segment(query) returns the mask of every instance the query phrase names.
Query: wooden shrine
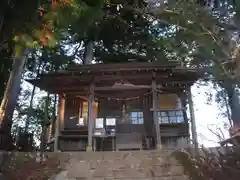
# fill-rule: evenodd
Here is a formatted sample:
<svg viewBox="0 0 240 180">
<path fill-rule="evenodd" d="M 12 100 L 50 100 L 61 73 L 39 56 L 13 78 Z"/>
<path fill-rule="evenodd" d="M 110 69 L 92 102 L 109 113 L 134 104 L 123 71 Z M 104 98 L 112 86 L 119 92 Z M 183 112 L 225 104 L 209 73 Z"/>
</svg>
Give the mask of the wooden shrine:
<svg viewBox="0 0 240 180">
<path fill-rule="evenodd" d="M 187 103 L 189 105 L 192 136 L 194 145 L 197 145 L 195 121 L 191 96 L 190 87 L 202 74 L 194 69 L 184 68 L 175 63 L 171 63 L 163 65 L 159 63 L 120 63 L 118 64 L 101 64 L 79 65 L 70 66 L 66 70 L 42 75 L 37 79 L 28 81 L 42 89 L 54 94 L 59 94 L 59 99 L 58 118 L 51 126 L 54 130 L 54 134 L 50 134 L 49 143 L 54 145 L 54 150 L 69 151 L 98 151 L 140 149 L 151 149 L 164 147 L 175 148 L 181 148 L 186 147 L 190 144 L 189 122 L 186 111 Z"/>
</svg>

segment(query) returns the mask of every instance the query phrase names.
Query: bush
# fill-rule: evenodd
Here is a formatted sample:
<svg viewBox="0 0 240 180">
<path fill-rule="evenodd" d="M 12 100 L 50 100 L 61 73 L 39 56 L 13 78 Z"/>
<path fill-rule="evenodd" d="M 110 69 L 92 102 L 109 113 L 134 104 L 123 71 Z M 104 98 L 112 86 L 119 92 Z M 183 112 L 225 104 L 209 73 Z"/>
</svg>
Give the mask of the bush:
<svg viewBox="0 0 240 180">
<path fill-rule="evenodd" d="M 58 173 L 61 169 L 59 168 L 60 166 L 60 162 L 56 156 L 46 158 L 46 159 L 47 160 L 42 163 L 36 162 L 36 161 L 35 157 L 27 155 L 26 153 L 11 153 L 13 154 L 8 153 L 7 157 L 5 153 L 5 156 L 4 154 L 5 160 L 4 164 L 2 164 L 1 169 L 2 174 L 3 174 L 5 179 L 10 180 L 47 180 L 54 174 Z"/>
<path fill-rule="evenodd" d="M 180 162 L 184 169 L 185 174 L 189 176 L 190 180 L 239 180 L 240 178 L 240 149 L 237 147 L 227 147 L 222 153 L 219 149 L 215 152 L 211 152 L 211 150 L 204 149 L 204 148 L 200 150 L 201 151 L 195 154 L 188 151 L 182 151 L 174 152 L 174 154 L 173 154 L 179 162 Z"/>
</svg>

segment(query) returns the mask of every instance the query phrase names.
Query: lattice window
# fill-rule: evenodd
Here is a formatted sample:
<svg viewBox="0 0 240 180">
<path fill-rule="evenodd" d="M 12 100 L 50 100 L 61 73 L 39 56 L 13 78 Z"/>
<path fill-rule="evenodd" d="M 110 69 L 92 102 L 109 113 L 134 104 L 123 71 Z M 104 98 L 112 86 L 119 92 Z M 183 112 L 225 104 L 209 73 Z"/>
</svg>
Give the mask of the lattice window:
<svg viewBox="0 0 240 180">
<path fill-rule="evenodd" d="M 130 112 L 129 120 L 130 119 L 132 123 L 133 124 L 143 124 L 144 123 L 143 112 Z"/>
<path fill-rule="evenodd" d="M 158 119 L 160 124 L 178 123 L 184 123 L 184 119 L 183 112 L 182 110 L 177 110 L 173 111 L 162 111 L 158 112 Z"/>
</svg>

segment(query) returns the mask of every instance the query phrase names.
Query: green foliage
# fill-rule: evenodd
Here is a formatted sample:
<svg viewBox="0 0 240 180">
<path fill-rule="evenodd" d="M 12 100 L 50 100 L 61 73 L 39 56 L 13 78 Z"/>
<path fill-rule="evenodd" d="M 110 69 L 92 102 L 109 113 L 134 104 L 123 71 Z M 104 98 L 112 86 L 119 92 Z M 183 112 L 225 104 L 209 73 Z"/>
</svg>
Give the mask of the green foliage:
<svg viewBox="0 0 240 180">
<path fill-rule="evenodd" d="M 148 15 L 157 20 L 159 24 L 164 24 L 171 28 L 166 29 L 162 36 L 167 37 L 167 46 L 165 46 L 165 51 L 171 59 L 175 59 L 177 61 L 181 61 L 183 65 L 198 68 L 204 68 L 207 72 L 205 78 L 208 79 L 214 79 L 213 83 L 217 83 L 220 87 L 217 95 L 223 95 L 223 92 L 227 93 L 227 106 L 230 106 L 232 117 L 231 117 L 234 122 L 238 121 L 239 114 L 237 113 L 240 106 L 238 102 L 233 100 L 237 98 L 236 92 L 239 87 L 240 78 L 239 73 L 239 27 L 239 2 L 228 0 L 206 1 L 202 0 L 192 1 L 187 0 L 179 1 L 171 0 L 168 3 L 146 13 L 144 10 L 135 8 L 135 11 Z M 222 105 L 226 105 L 226 99 L 224 96 L 221 98 L 217 98 Z M 221 91 L 223 87 L 225 91 Z M 161 44 L 161 38 L 159 44 Z"/>
<path fill-rule="evenodd" d="M 163 41 L 160 44 L 156 39 L 159 33 L 159 28 L 153 25 L 153 21 L 146 16 L 142 14 L 137 13 L 134 9 L 129 8 L 124 8 L 125 1 L 113 1 L 114 3 L 107 4 L 104 8 L 104 12 L 105 14 L 100 22 L 98 22 L 98 26 L 95 28 L 94 41 L 95 39 L 94 57 L 97 62 L 112 63 L 118 62 L 139 61 L 152 61 L 157 60 L 162 54 L 162 59 L 166 58 L 165 57 Z M 146 4 L 144 1 L 138 1 L 136 5 L 134 1 L 129 0 L 127 3 L 134 7 L 138 5 L 140 8 L 144 8 Z"/>
<path fill-rule="evenodd" d="M 39 142 L 41 133 L 42 131 L 42 124 L 47 125 L 51 122 L 50 121 L 55 115 L 53 114 L 54 110 L 53 111 L 54 105 L 54 96 L 50 96 L 48 110 L 49 114 L 49 119 L 45 120 L 45 103 L 46 97 L 40 97 L 37 102 L 39 102 L 32 107 L 29 107 L 29 104 L 25 101 L 30 98 L 26 96 L 32 95 L 30 91 L 26 92 L 27 90 L 26 91 L 22 91 L 17 108 L 17 116 L 15 116 L 14 122 L 14 126 L 19 126 L 19 125 L 23 127 L 28 120 L 29 126 L 28 132 L 33 133 L 35 138 L 34 140 Z M 28 116 L 28 115 L 30 111 L 30 116 Z"/>
<path fill-rule="evenodd" d="M 20 94 L 17 107 L 17 115 L 14 119 L 14 127 L 19 126 L 19 125 L 23 127 L 27 122 L 29 127 L 28 130 L 30 132 L 34 132 L 35 138 L 39 141 L 42 128 L 41 125 L 45 120 L 44 115 L 44 106 L 45 98 L 40 95 L 44 92 L 40 92 L 37 88 L 33 93 L 33 89 L 30 89 L 23 87 Z M 44 47 L 38 51 L 34 52 L 29 55 L 28 61 L 26 65 L 26 71 L 23 76 L 27 79 L 35 78 L 43 73 L 49 72 L 53 72 L 64 68 L 74 60 L 73 56 L 68 56 L 66 50 L 61 46 L 57 46 L 53 48 Z M 54 111 L 54 95 L 50 95 L 50 104 L 48 108 L 49 116 L 51 120 L 55 118 Z M 37 103 L 30 104 L 29 100 L 31 99 L 32 95 L 34 100 L 33 102 L 37 101 Z"/>
</svg>

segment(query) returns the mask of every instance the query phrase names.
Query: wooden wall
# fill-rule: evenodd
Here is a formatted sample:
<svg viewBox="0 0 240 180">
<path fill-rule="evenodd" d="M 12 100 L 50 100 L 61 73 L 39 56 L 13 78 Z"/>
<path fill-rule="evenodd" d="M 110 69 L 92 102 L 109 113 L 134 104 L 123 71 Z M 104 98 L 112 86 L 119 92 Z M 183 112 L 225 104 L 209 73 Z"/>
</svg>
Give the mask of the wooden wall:
<svg viewBox="0 0 240 180">
<path fill-rule="evenodd" d="M 148 136 L 149 136 L 153 135 L 154 124 L 153 113 L 150 109 L 152 108 L 152 97 L 151 95 L 149 96 L 144 98 L 143 101 L 143 105 L 144 121 L 145 135 Z"/>
<path fill-rule="evenodd" d="M 153 135 L 155 131 L 153 118 L 152 103 L 152 94 L 135 100 L 125 102 L 121 101 L 103 99 L 99 99 L 98 103 L 98 107 L 95 107 L 94 111 L 95 117 L 103 118 L 112 117 L 116 118 L 119 124 L 126 123 L 124 124 L 129 124 L 129 122 L 123 122 L 123 106 L 124 102 L 126 106 L 126 113 L 133 111 L 142 111 L 144 115 L 144 120 L 143 129 L 145 130 L 144 135 L 148 136 Z M 87 108 L 80 109 L 80 107 L 83 107 L 83 100 L 80 99 L 73 96 L 67 95 L 65 105 L 65 111 L 64 128 L 76 128 L 79 121 L 79 117 L 85 114 L 86 118 L 87 112 L 85 112 Z M 182 107 L 180 101 L 176 95 L 172 94 L 159 94 L 159 110 L 170 109 L 177 109 Z M 161 125 L 161 134 L 167 136 L 171 134 L 175 134 L 179 131 L 174 127 L 166 127 Z M 189 130 L 183 129 L 181 131 L 182 133 Z"/>
<path fill-rule="evenodd" d="M 104 103 L 103 108 L 101 108 L 105 110 L 103 110 L 104 112 L 106 117 L 113 117 L 117 119 L 117 121 L 121 121 L 122 117 L 122 103 L 121 101 L 113 100 L 105 100 Z"/>
<path fill-rule="evenodd" d="M 76 96 L 66 95 L 65 107 L 64 124 L 64 128 L 68 129 L 71 128 L 76 128 L 79 120 L 79 109 L 81 101 L 80 99 L 75 97 Z"/>
<path fill-rule="evenodd" d="M 168 109 L 178 109 L 182 107 L 180 99 L 177 95 L 178 94 L 160 94 L 158 95 L 159 99 L 159 109 L 163 109 L 161 110 Z"/>
</svg>

